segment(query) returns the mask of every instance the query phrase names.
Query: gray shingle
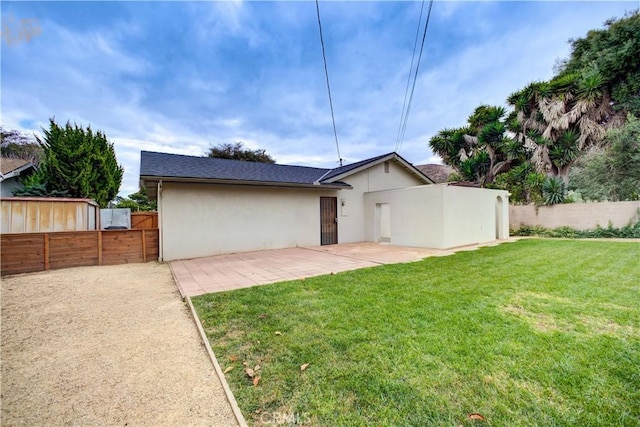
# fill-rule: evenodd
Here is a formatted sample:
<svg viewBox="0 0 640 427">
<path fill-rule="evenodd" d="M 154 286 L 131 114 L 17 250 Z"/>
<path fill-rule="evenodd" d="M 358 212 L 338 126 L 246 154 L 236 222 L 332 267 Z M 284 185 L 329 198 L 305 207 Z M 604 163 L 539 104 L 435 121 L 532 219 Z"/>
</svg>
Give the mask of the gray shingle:
<svg viewBox="0 0 640 427">
<path fill-rule="evenodd" d="M 261 183 L 271 183 L 312 185 L 321 178 L 320 184 L 330 185 L 347 186 L 349 185 L 341 182 L 333 182 L 332 179 L 348 172 L 377 161 L 395 153 L 389 153 L 333 169 L 329 169 L 300 166 L 273 164 L 223 159 L 141 151 L 140 177 L 149 178 L 172 178 L 252 182 Z"/>
<path fill-rule="evenodd" d="M 295 166 L 243 161 L 162 153 L 142 151 L 141 156 L 140 176 L 151 177 L 208 179 L 250 181 L 282 183 L 312 184 L 330 169 L 326 169 L 300 166 Z"/>
</svg>

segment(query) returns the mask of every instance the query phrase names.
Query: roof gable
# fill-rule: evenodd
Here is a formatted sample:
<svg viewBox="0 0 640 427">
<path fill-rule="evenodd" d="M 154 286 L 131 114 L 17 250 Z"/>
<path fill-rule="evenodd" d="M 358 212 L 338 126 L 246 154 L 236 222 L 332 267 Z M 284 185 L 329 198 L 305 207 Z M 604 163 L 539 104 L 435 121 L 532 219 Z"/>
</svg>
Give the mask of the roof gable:
<svg viewBox="0 0 640 427">
<path fill-rule="evenodd" d="M 435 183 L 431 179 L 398 154 L 394 152 L 392 152 L 334 169 L 322 177 L 322 182 L 332 182 L 337 181 L 381 163 L 391 160 L 395 160 L 424 182 L 430 184 Z"/>
</svg>

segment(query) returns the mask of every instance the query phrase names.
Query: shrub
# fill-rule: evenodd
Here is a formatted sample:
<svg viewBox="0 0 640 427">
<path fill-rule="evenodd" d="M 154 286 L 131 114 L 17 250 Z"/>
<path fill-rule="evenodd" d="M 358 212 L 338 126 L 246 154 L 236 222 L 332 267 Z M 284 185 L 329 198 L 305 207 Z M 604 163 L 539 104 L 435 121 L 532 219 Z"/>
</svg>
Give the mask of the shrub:
<svg viewBox="0 0 640 427">
<path fill-rule="evenodd" d="M 561 178 L 555 177 L 547 177 L 544 181 L 542 185 L 544 203 L 547 205 L 551 205 L 563 203 L 566 195 L 566 190 L 564 182 Z"/>
<path fill-rule="evenodd" d="M 589 230 L 577 230 L 571 227 L 564 226 L 553 229 L 546 228 L 541 226 L 523 226 L 516 230 L 511 230 L 509 235 L 516 236 L 533 236 L 553 238 L 640 238 L 640 220 L 620 228 L 614 228 L 610 221 L 606 229 L 598 225 L 595 229 Z"/>
</svg>

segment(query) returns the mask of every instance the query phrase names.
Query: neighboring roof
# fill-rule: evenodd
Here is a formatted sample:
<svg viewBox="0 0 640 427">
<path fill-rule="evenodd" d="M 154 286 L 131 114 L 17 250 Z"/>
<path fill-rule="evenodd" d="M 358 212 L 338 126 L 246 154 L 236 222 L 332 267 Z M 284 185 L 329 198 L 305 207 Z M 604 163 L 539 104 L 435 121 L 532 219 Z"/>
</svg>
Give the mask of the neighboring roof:
<svg viewBox="0 0 640 427">
<path fill-rule="evenodd" d="M 16 176 L 20 175 L 20 173 L 35 166 L 32 162 L 23 159 L 15 158 L 2 157 L 0 160 L 0 181 Z"/>
<path fill-rule="evenodd" d="M 214 158 L 141 151 L 140 179 L 144 181 L 156 181 L 161 180 L 174 181 L 206 182 L 259 185 L 294 186 L 332 188 L 352 188 L 347 184 L 340 181 L 340 179 L 393 157 L 427 183 L 433 182 L 396 153 L 391 153 L 333 169 L 263 163 Z"/>
<path fill-rule="evenodd" d="M 426 164 L 424 165 L 416 165 L 416 168 L 436 183 L 440 183 L 447 182 L 449 176 L 456 171 L 451 167 L 446 165 L 436 164 Z"/>
</svg>

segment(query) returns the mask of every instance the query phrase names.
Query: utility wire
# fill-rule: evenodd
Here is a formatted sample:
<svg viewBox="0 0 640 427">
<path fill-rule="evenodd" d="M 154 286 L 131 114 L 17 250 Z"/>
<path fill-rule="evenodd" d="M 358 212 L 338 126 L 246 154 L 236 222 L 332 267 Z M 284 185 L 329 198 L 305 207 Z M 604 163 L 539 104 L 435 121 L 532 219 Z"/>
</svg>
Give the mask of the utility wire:
<svg viewBox="0 0 640 427">
<path fill-rule="evenodd" d="M 422 0 L 418 24 L 416 29 L 416 33 L 415 37 L 413 50 L 409 73 L 408 73 L 401 116 L 400 119 L 396 141 L 394 151 L 397 151 L 400 141 L 400 137 L 402 130 L 402 126 L 406 108 L 407 101 L 411 79 L 417 47 L 421 25 L 424 6 L 425 0 Z"/>
<path fill-rule="evenodd" d="M 320 15 L 319 4 L 318 0 L 315 0 L 319 28 L 321 45 L 322 47 L 322 53 L 327 87 L 330 106 L 334 134 L 337 152 L 340 165 L 342 167 L 342 159 L 340 153 L 337 133 L 334 115 L 334 112 L 330 87 L 329 79 L 325 49 Z"/>
<path fill-rule="evenodd" d="M 429 7 L 425 24 L 419 57 L 417 62 L 411 91 L 404 119 L 404 123 L 402 125 L 402 130 L 400 140 L 398 144 L 396 151 L 400 151 L 405 136 L 407 125 L 416 83 L 425 41 L 431 13 L 433 4 L 433 0 L 430 0 Z"/>
</svg>

